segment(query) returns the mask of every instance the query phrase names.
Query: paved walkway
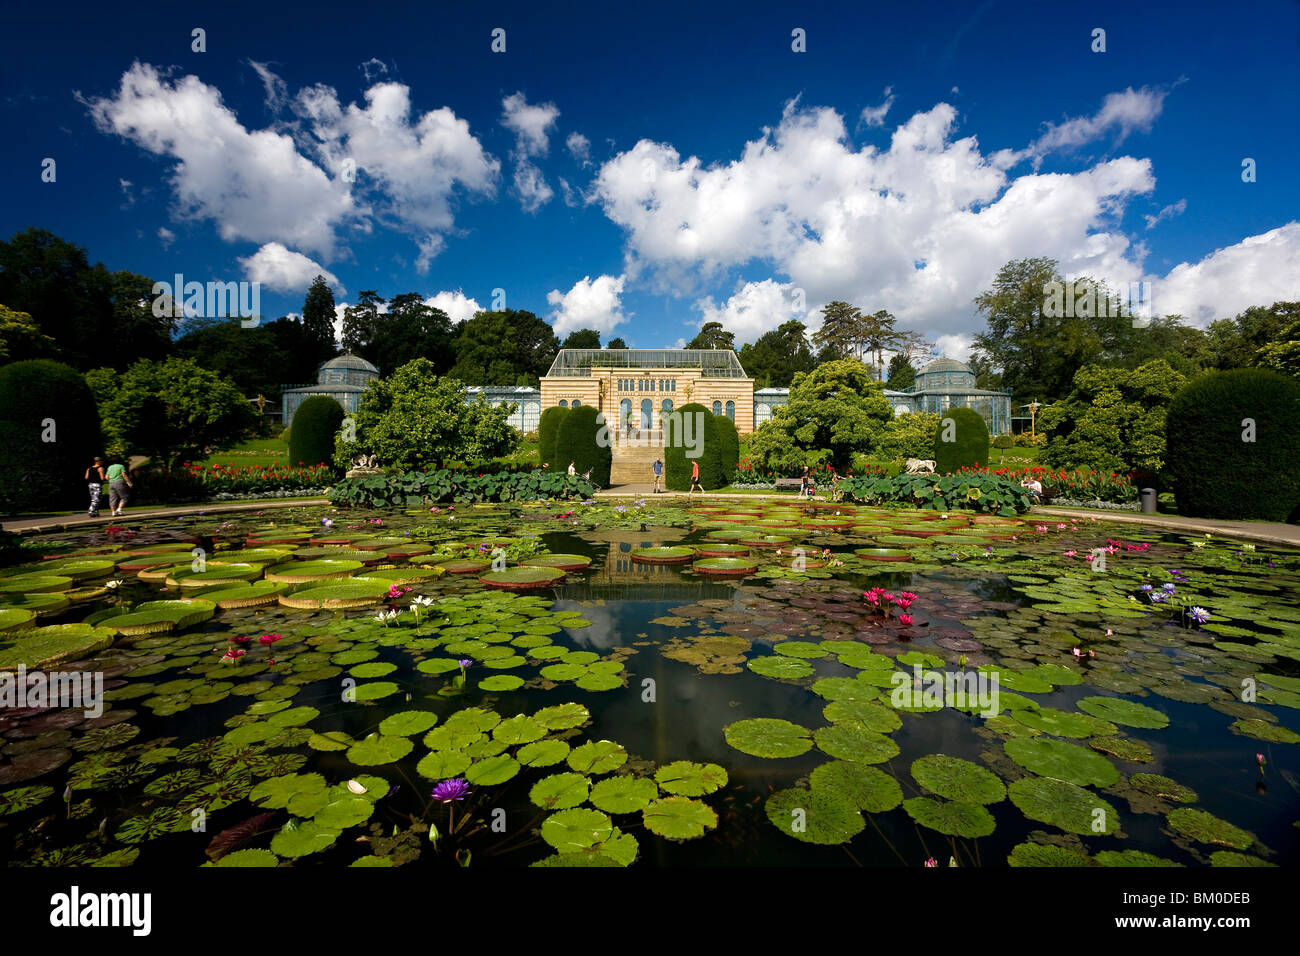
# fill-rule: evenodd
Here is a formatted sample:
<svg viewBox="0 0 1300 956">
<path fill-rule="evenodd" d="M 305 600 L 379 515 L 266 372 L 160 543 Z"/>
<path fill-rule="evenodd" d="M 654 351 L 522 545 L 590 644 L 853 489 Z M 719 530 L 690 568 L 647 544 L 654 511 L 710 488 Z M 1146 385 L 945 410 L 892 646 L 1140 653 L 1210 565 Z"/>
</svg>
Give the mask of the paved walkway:
<svg viewBox="0 0 1300 956">
<path fill-rule="evenodd" d="M 1175 515 L 1145 514 L 1136 512 L 1049 507 L 1034 507 L 1028 515 L 1037 515 L 1071 517 L 1094 517 L 1099 521 L 1142 524 L 1187 532 L 1238 537 L 1278 544 L 1300 547 L 1300 526 L 1281 523 L 1258 521 L 1243 521 L 1193 518 Z"/>
<path fill-rule="evenodd" d="M 49 533 L 73 529 L 88 529 L 118 523 L 135 521 L 151 518 L 261 510 L 299 506 L 328 505 L 328 500 L 324 498 L 307 498 L 303 499 L 272 499 L 195 504 L 175 507 L 133 510 L 117 519 L 102 512 L 100 517 L 92 518 L 83 515 L 54 515 L 41 517 L 7 520 L 0 524 L 3 530 L 25 534 Z"/>
</svg>

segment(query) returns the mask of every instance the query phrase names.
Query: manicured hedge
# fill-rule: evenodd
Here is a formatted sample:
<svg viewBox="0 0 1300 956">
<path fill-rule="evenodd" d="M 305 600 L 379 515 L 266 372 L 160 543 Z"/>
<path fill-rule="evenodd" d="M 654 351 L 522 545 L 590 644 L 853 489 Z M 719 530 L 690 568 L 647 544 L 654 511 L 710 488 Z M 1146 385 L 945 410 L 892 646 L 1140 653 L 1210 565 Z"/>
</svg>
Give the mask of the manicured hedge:
<svg viewBox="0 0 1300 956">
<path fill-rule="evenodd" d="M 739 435 L 734 423 L 729 417 L 723 416 L 714 416 L 714 422 L 721 448 L 720 476 L 723 487 L 728 485 L 734 480 L 739 461 Z"/>
<path fill-rule="evenodd" d="M 594 406 L 584 405 L 570 410 L 562 420 L 556 436 L 553 470 L 567 473 L 568 464 L 572 461 L 578 475 L 585 475 L 590 469 L 593 481 L 603 488 L 609 486 L 612 457 L 609 435 L 602 417 Z"/>
<path fill-rule="evenodd" d="M 979 471 L 956 474 L 913 476 L 908 475 L 856 477 L 842 481 L 838 487 L 847 499 L 871 505 L 910 506 L 946 512 L 962 509 L 1011 516 L 1027 511 L 1032 504 L 1027 490 L 1014 481 L 998 475 Z"/>
<path fill-rule="evenodd" d="M 951 474 L 963 467 L 987 467 L 989 455 L 989 433 L 983 417 L 972 409 L 962 407 L 951 409 L 942 415 L 936 430 L 934 443 L 935 451 L 936 471 L 941 474 Z M 950 434 L 953 441 L 944 441 L 945 434 Z"/>
<path fill-rule="evenodd" d="M 331 503 L 337 506 L 374 508 L 385 507 L 407 507 L 426 502 L 456 501 L 460 502 L 584 498 L 591 492 L 590 486 L 579 477 L 569 477 L 566 473 L 541 470 L 483 473 L 461 470 L 442 469 L 429 472 L 420 471 L 347 479 L 338 482 L 327 492 Z"/>
<path fill-rule="evenodd" d="M 700 403 L 689 403 L 676 409 L 665 420 L 665 485 L 669 490 L 689 491 L 693 463 L 698 460 L 700 468 L 700 486 L 707 490 L 723 487 L 727 482 L 723 473 L 724 443 L 717 424 L 718 418 Z M 699 453 L 695 458 L 687 453 Z"/>
<path fill-rule="evenodd" d="M 7 513 L 54 508 L 87 508 L 89 503 L 84 473 L 96 454 L 104 453 L 96 400 L 81 374 L 67 365 L 47 359 L 18 361 L 0 368 L 0 511 Z"/>
<path fill-rule="evenodd" d="M 1171 400 L 1166 419 L 1166 479 L 1172 486 L 1180 514 L 1197 517 L 1296 521 L 1300 512 L 1300 382 L 1278 372 L 1262 369 L 1240 369 L 1203 374 L 1185 385 Z"/>
<path fill-rule="evenodd" d="M 335 436 L 341 427 L 346 414 L 339 402 L 329 396 L 317 395 L 308 398 L 302 402 L 294 413 L 289 442 L 289 464 L 308 466 L 332 462 L 335 450 Z"/>
<path fill-rule="evenodd" d="M 542 412 L 539 422 L 538 439 L 539 449 L 539 461 L 554 471 L 558 466 L 555 460 L 556 442 L 560 426 L 570 410 L 556 406 L 547 409 Z M 567 460 L 563 466 L 567 468 Z"/>
</svg>

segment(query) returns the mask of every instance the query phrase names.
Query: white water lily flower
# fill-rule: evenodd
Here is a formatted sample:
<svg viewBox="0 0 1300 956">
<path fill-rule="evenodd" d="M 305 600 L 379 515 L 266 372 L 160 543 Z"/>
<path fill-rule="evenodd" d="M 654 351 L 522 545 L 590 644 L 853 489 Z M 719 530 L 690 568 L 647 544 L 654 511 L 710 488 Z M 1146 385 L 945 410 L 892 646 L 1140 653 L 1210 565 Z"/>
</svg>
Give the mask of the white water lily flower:
<svg viewBox="0 0 1300 956">
<path fill-rule="evenodd" d="M 367 793 L 368 789 L 363 785 L 354 779 L 347 782 L 347 787 L 352 794 L 361 795 Z"/>
</svg>

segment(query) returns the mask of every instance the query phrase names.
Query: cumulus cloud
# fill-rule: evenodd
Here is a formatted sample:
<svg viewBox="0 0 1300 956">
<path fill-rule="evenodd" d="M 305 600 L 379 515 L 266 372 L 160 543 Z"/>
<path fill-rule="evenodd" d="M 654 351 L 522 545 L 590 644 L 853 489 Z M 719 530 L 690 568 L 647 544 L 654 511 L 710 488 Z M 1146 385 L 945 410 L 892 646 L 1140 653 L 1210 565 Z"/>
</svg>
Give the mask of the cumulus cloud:
<svg viewBox="0 0 1300 956">
<path fill-rule="evenodd" d="M 792 283 L 782 283 L 770 278 L 757 282 L 747 282 L 721 305 L 716 305 L 712 297 L 708 296 L 696 302 L 695 307 L 701 314 L 701 324 L 715 320 L 734 333 L 737 345 L 753 342 L 762 335 L 791 319 L 798 319 L 808 325 L 810 320 L 807 315 L 794 311 L 797 304 Z"/>
<path fill-rule="evenodd" d="M 876 127 L 883 126 L 885 118 L 895 99 L 892 92 L 892 86 L 885 88 L 883 102 L 877 106 L 868 106 L 863 109 L 860 116 L 862 122 L 869 127 Z"/>
<path fill-rule="evenodd" d="M 511 155 L 514 160 L 513 190 L 526 212 L 534 213 L 554 196 L 554 192 L 546 182 L 542 172 L 530 159 L 548 154 L 549 134 L 561 111 L 552 103 L 529 105 L 523 92 L 517 92 L 504 98 L 502 124 L 516 135 L 516 145 Z"/>
<path fill-rule="evenodd" d="M 1158 315 L 1178 314 L 1202 327 L 1217 319 L 1232 316 L 1251 306 L 1296 299 L 1300 292 L 1300 223 L 1293 220 L 1285 225 L 1213 252 L 1195 264 L 1185 262 L 1175 267 L 1164 278 L 1149 277 L 1152 284 L 1152 308 Z"/>
<path fill-rule="evenodd" d="M 335 248 L 334 226 L 356 212 L 348 186 L 299 154 L 291 137 L 278 132 L 247 130 L 222 102 L 220 92 L 191 75 L 171 82 L 152 66 L 136 62 L 125 72 L 116 95 L 86 102 L 99 130 L 122 137 L 150 152 L 176 161 L 170 177 L 179 218 L 214 220 L 221 237 L 228 241 L 247 240 L 259 243 L 278 241 L 329 256 Z"/>
<path fill-rule="evenodd" d="M 569 134 L 566 140 L 566 147 L 573 158 L 583 166 L 590 165 L 590 142 L 587 137 L 576 131 Z"/>
<path fill-rule="evenodd" d="M 539 169 L 528 161 L 521 161 L 516 164 L 513 180 L 513 189 L 525 212 L 534 213 L 554 196 L 554 192 Z"/>
<path fill-rule="evenodd" d="M 439 309 L 448 315 L 454 323 L 466 321 L 483 309 L 477 301 L 464 295 L 460 289 L 455 291 L 442 291 L 425 300 L 425 304 Z"/>
<path fill-rule="evenodd" d="M 1153 228 L 1160 222 L 1167 219 L 1171 219 L 1181 214 L 1185 211 L 1187 204 L 1186 199 L 1181 199 L 1176 203 L 1164 206 L 1156 215 L 1144 215 L 1147 231 Z"/>
<path fill-rule="evenodd" d="M 157 232 L 157 236 L 164 250 L 169 247 L 176 237 L 174 232 L 165 227 L 160 227 Z"/>
<path fill-rule="evenodd" d="M 547 296 L 548 303 L 557 308 L 552 314 L 552 323 L 556 334 L 562 336 L 574 330 L 588 328 L 607 334 L 628 318 L 622 311 L 621 301 L 625 280 L 625 276 L 600 275 L 594 280 L 587 276 L 580 280 L 566 293 L 553 289 Z"/>
<path fill-rule="evenodd" d="M 1067 119 L 1059 124 L 1047 124 L 1046 131 L 1028 148 L 1027 153 L 1038 162 L 1050 151 L 1076 148 L 1084 144 L 1114 134 L 1116 145 L 1121 143 L 1134 131 L 1149 131 L 1162 111 L 1163 103 L 1168 91 L 1146 87 L 1136 91 L 1129 87 L 1125 91 L 1107 94 L 1099 111 L 1092 116 Z"/>
<path fill-rule="evenodd" d="M 335 275 L 307 256 L 288 249 L 280 243 L 273 242 L 264 245 L 251 256 L 238 259 L 248 281 L 260 282 L 269 291 L 286 292 L 305 291 L 311 284 L 316 275 L 321 275 L 343 295 L 347 292 Z"/>
<path fill-rule="evenodd" d="M 831 108 L 803 108 L 791 101 L 777 125 L 745 145 L 733 162 L 706 165 L 696 157 L 682 158 L 671 145 L 643 140 L 601 165 L 591 192 L 608 217 L 626 231 L 625 276 L 651 275 L 679 287 L 757 263 L 771 267 L 781 282 L 804 290 L 809 310 L 835 298 L 850 301 L 871 312 L 884 307 L 929 337 L 968 332 L 975 319 L 971 301 L 1009 259 L 1045 255 L 1058 259 L 1063 270 L 1134 280 L 1142 273 L 1118 221 L 1132 197 L 1152 193 L 1154 180 L 1149 160 L 1121 156 L 1075 173 L 1009 175 L 1015 158 L 1004 151 L 986 155 L 975 136 L 955 137 L 956 109 L 942 102 L 897 126 L 887 149 L 851 146 L 842 117 Z M 775 327 L 789 315 L 789 307 L 765 321 L 750 317 L 764 290 L 751 289 L 719 308 L 753 332 Z"/>
</svg>

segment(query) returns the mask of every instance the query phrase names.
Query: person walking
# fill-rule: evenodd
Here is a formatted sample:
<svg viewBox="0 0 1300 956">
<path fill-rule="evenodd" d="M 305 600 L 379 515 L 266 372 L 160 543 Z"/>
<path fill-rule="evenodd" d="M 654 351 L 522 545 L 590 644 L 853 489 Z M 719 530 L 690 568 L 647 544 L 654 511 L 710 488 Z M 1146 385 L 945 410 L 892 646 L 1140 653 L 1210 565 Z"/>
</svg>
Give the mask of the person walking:
<svg viewBox="0 0 1300 956">
<path fill-rule="evenodd" d="M 91 466 L 86 469 L 84 476 L 88 483 L 89 499 L 88 517 L 94 518 L 99 516 L 99 504 L 102 486 L 106 479 L 104 457 L 96 456 Z"/>
<path fill-rule="evenodd" d="M 129 490 L 133 487 L 127 467 L 121 461 L 116 461 L 107 468 L 106 477 L 109 483 L 109 493 L 111 512 L 113 516 L 122 516 L 124 506 L 129 502 Z"/>
<path fill-rule="evenodd" d="M 653 493 L 661 493 L 660 485 L 663 472 L 663 461 L 657 458 L 653 463 L 652 467 L 654 478 Z"/>
<path fill-rule="evenodd" d="M 700 472 L 698 459 L 694 459 L 692 466 L 691 485 L 688 494 L 688 498 L 694 495 L 695 488 L 699 488 L 701 495 L 705 492 L 699 480 Z"/>
</svg>

